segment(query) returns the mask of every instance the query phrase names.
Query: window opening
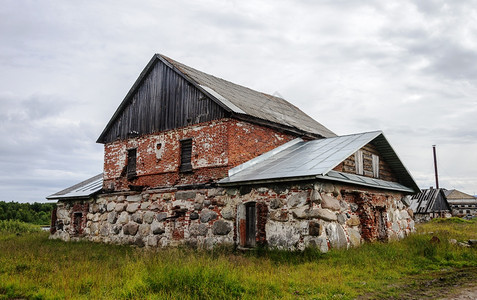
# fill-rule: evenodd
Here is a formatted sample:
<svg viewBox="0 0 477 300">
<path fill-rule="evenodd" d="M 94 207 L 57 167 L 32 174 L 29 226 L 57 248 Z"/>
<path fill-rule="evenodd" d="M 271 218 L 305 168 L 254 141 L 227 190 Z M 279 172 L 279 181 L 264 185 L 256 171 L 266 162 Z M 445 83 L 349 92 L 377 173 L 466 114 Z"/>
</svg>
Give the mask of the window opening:
<svg viewBox="0 0 477 300">
<path fill-rule="evenodd" d="M 82 232 L 82 219 L 83 215 L 82 212 L 75 212 L 73 215 L 73 228 L 74 234 L 81 234 Z"/>
<path fill-rule="evenodd" d="M 137 149 L 130 149 L 128 150 L 127 165 L 127 177 L 129 180 L 134 178 L 135 176 L 136 178 L 136 167 L 137 153 Z"/>
<path fill-rule="evenodd" d="M 378 207 L 376 210 L 377 224 L 378 236 L 378 240 L 381 241 L 386 241 L 387 239 L 387 229 L 386 222 L 387 224 L 386 216 L 386 212 L 384 207 Z"/>
<path fill-rule="evenodd" d="M 181 145 L 181 155 L 180 168 L 180 172 L 188 172 L 192 171 L 191 157 L 192 151 L 192 139 L 186 139 L 180 141 Z"/>
</svg>

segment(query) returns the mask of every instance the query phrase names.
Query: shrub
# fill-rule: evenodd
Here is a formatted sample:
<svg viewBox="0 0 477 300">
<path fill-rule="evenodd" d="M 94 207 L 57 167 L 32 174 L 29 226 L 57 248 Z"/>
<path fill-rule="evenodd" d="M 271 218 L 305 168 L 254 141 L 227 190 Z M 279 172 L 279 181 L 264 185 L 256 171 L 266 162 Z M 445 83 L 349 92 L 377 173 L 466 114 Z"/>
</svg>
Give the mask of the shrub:
<svg viewBox="0 0 477 300">
<path fill-rule="evenodd" d="M 38 232 L 42 230 L 39 226 L 15 220 L 0 220 L 0 233 L 5 234 L 18 234 L 27 233 Z"/>
</svg>

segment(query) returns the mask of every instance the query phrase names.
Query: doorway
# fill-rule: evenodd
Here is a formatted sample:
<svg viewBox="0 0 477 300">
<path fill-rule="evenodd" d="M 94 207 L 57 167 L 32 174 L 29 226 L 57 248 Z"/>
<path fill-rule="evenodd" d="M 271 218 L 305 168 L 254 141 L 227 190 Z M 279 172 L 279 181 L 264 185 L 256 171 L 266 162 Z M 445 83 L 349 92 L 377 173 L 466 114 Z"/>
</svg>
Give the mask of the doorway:
<svg viewBox="0 0 477 300">
<path fill-rule="evenodd" d="M 245 203 L 245 219 L 246 227 L 245 246 L 248 247 L 255 247 L 256 245 L 256 204 L 255 202 Z"/>
</svg>

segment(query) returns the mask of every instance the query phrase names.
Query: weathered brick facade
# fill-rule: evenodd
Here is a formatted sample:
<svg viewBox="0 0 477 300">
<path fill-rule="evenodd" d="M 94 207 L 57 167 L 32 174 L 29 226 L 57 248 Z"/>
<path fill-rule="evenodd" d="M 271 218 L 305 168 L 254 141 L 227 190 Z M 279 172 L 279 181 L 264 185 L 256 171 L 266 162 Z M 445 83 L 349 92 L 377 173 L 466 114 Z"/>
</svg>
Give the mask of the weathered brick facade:
<svg viewBox="0 0 477 300">
<path fill-rule="evenodd" d="M 113 142 L 105 145 L 104 156 L 104 189 L 110 191 L 124 191 L 136 188 L 165 187 L 170 186 L 211 183 L 227 176 L 227 171 L 232 168 L 292 140 L 295 136 L 283 133 L 271 128 L 233 119 L 226 118 L 220 120 L 212 121 L 158 133 Z M 180 140 L 192 138 L 192 155 L 191 160 L 193 171 L 184 173 L 179 172 L 180 160 Z M 128 180 L 126 176 L 127 156 L 127 149 L 137 148 L 136 178 Z"/>
</svg>

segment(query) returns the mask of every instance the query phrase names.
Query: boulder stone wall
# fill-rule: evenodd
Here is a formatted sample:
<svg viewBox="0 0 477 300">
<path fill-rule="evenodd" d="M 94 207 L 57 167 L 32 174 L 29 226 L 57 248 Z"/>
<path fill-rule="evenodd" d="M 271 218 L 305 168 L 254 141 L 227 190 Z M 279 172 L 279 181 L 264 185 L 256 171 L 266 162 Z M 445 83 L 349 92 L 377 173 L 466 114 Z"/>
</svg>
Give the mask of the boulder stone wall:
<svg viewBox="0 0 477 300">
<path fill-rule="evenodd" d="M 138 192 L 102 194 L 89 200 L 75 201 L 59 201 L 57 207 L 56 232 L 50 237 L 65 240 L 83 240 L 119 244 L 130 244 L 142 247 L 162 247 L 184 245 L 200 248 L 210 249 L 217 245 L 244 246 L 247 234 L 244 223 L 248 217 L 245 207 L 251 202 L 256 211 L 254 217 L 254 245 L 260 245 L 283 250 L 302 250 L 308 247 L 315 247 L 325 252 L 332 248 L 346 248 L 358 246 L 365 241 L 392 240 L 403 238 L 414 230 L 414 224 L 412 212 L 402 200 L 405 195 L 401 193 L 359 188 L 347 185 L 318 182 L 307 183 L 213 188 L 186 190 L 169 189 Z"/>
</svg>

